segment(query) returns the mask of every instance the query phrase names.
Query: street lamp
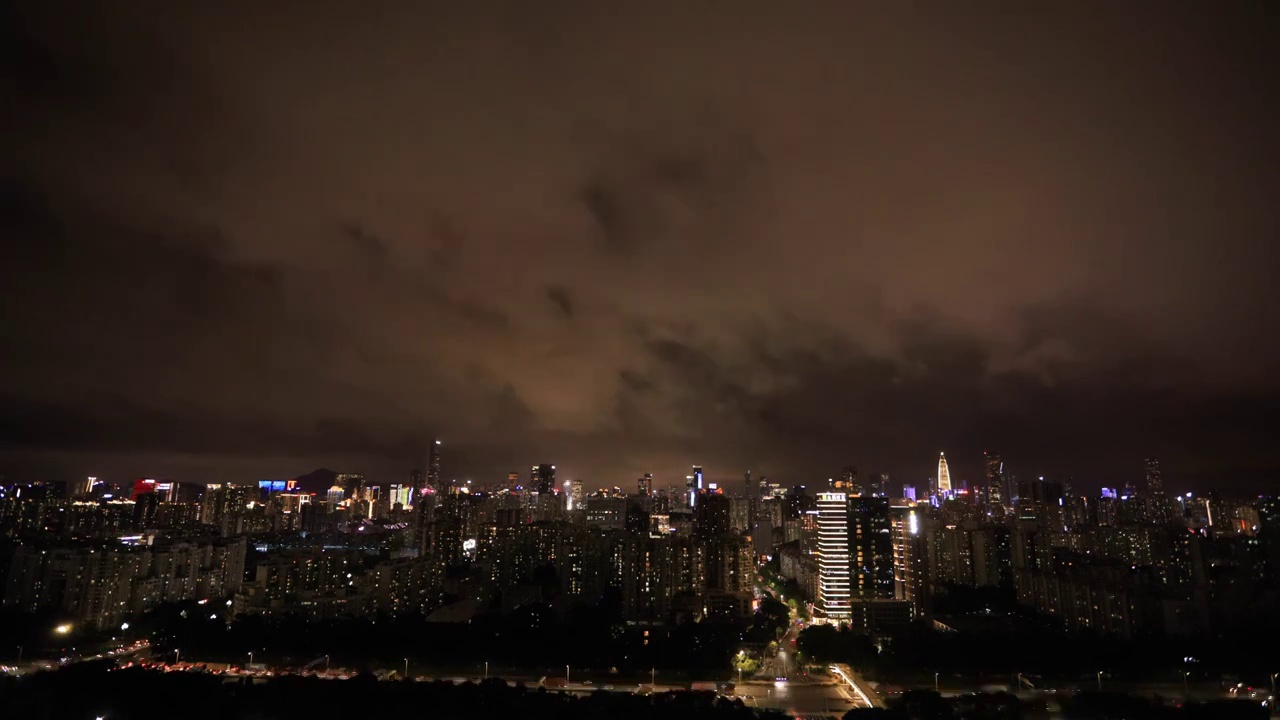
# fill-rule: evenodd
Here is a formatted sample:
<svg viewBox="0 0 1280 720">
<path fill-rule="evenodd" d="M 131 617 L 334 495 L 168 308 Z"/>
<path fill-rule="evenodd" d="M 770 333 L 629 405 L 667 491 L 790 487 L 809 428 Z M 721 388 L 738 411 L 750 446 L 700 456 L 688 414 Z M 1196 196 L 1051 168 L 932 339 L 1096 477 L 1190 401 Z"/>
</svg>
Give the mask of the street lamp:
<svg viewBox="0 0 1280 720">
<path fill-rule="evenodd" d="M 1276 680 L 1280 673 L 1272 673 L 1270 676 L 1272 692 L 1273 697 L 1276 693 Z"/>
<path fill-rule="evenodd" d="M 939 682 L 939 677 L 940 673 L 935 671 L 935 692 L 938 692 L 940 695 Z"/>
<path fill-rule="evenodd" d="M 325 663 L 325 669 L 326 675 L 329 671 L 330 657 L 326 654 L 324 657 Z"/>
<path fill-rule="evenodd" d="M 1101 681 L 1102 677 L 1104 671 L 1097 671 L 1096 675 L 1097 681 L 1097 685 L 1098 691 L 1102 691 L 1102 685 Z"/>
<path fill-rule="evenodd" d="M 656 689 L 656 684 L 655 680 L 656 674 L 656 668 L 651 667 L 651 689 Z M 1274 683 L 1274 675 L 1273 677 L 1273 685 Z"/>
<path fill-rule="evenodd" d="M 570 674 L 570 667 L 567 663 L 566 666 L 566 686 L 569 682 Z"/>
<path fill-rule="evenodd" d="M 253 665 L 254 663 L 254 658 L 253 660 L 254 652 L 249 650 L 248 655 L 249 661 L 249 665 Z"/>
<path fill-rule="evenodd" d="M 405 679 L 409 677 L 409 661 L 406 656 L 404 659 L 404 671 L 403 675 Z"/>
<path fill-rule="evenodd" d="M 1188 679 L 1189 671 L 1183 670 L 1182 673 L 1184 681 L 1184 697 L 1189 695 L 1189 688 Z"/>
<path fill-rule="evenodd" d="M 484 665 L 484 678 L 488 680 L 489 672 L 489 662 L 485 660 Z"/>
<path fill-rule="evenodd" d="M 175 649 L 175 665 L 180 664 L 180 649 L 176 648 Z"/>
<path fill-rule="evenodd" d="M 55 631 L 57 634 L 64 635 L 68 634 L 72 630 L 72 625 L 64 623 L 59 625 L 55 627 Z"/>
</svg>

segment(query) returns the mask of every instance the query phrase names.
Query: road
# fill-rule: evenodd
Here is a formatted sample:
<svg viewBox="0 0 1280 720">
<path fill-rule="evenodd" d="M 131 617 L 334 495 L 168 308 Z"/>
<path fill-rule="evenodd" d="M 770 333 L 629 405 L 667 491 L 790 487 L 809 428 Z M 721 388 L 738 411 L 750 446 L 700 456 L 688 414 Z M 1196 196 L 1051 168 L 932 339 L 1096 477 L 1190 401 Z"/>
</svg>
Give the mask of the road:
<svg viewBox="0 0 1280 720">
<path fill-rule="evenodd" d="M 150 644 L 148 640 L 138 640 L 129 644 L 122 643 L 94 654 L 80 653 L 70 653 L 55 660 L 41 659 L 34 659 L 16 662 L 12 664 L 0 664 L 0 674 L 20 675 L 43 670 L 52 670 L 58 667 L 87 662 L 109 659 L 121 659 L 151 651 Z"/>
<path fill-rule="evenodd" d="M 778 653 L 773 657 L 768 659 L 757 675 L 760 679 L 788 678 L 790 672 L 795 669 L 795 656 L 797 651 L 796 640 L 802 627 L 793 618 L 786 632 L 778 642 Z"/>
<path fill-rule="evenodd" d="M 781 710 L 794 717 L 841 717 L 850 710 L 866 706 L 838 684 L 764 683 L 751 682 L 737 686 L 736 693 L 748 706 Z"/>
<path fill-rule="evenodd" d="M 849 692 L 860 701 L 860 707 L 869 707 L 884 708 L 885 704 L 872 685 L 859 676 L 848 664 L 835 664 L 830 667 L 831 673 L 838 678 L 847 687 Z"/>
</svg>

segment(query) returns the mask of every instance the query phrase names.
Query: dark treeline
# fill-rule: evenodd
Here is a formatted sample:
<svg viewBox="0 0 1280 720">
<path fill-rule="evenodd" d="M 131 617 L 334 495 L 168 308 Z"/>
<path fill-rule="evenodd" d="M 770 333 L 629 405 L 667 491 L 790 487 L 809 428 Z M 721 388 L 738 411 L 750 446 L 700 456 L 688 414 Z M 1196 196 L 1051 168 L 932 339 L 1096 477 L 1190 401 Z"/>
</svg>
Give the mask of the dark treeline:
<svg viewBox="0 0 1280 720">
<path fill-rule="evenodd" d="M 844 716 L 845 720 L 1034 720 L 1050 717 L 1044 703 L 1025 703 L 1009 693 L 974 694 L 945 698 L 931 691 L 912 691 L 905 694 L 888 709 L 854 709 Z M 1177 707 L 1151 700 L 1113 693 L 1083 693 L 1078 696 L 1061 698 L 1061 715 L 1069 720 L 1266 720 L 1270 714 L 1257 703 L 1237 700 L 1220 700 Z"/>
<path fill-rule="evenodd" d="M 873 676 L 892 676 L 924 670 L 946 674 L 972 674 L 976 671 L 1005 676 L 1018 673 L 1046 678 L 1071 679 L 1103 670 L 1110 679 L 1181 681 L 1181 670 L 1191 671 L 1191 681 L 1236 676 L 1260 680 L 1265 677 L 1258 669 L 1280 666 L 1279 643 L 1262 636 L 1229 639 L 1147 638 L 1128 640 L 1080 632 L 1069 633 L 1044 629 L 993 629 L 981 632 L 940 633 L 923 626 L 878 643 L 859 633 L 825 626 L 807 627 L 798 638 L 798 648 L 817 662 L 846 662 Z"/>
<path fill-rule="evenodd" d="M 702 718 L 708 720 L 782 720 L 782 715 L 750 709 L 738 702 L 715 697 L 712 693 L 668 693 L 646 696 L 600 691 L 585 697 L 510 686 L 500 679 L 455 685 L 441 682 L 379 681 L 364 675 L 344 681 L 288 676 L 258 683 L 193 673 L 166 673 L 133 668 L 108 672 L 102 667 L 77 667 L 15 679 L 0 679 L 0 704 L 5 717 L 47 720 L 82 720 L 100 717 L 116 720 L 286 720 L 295 719 L 318 720 L 375 717 L 428 717 L 440 720 L 498 718 L 577 720 L 621 720 Z"/>
<path fill-rule="evenodd" d="M 561 674 L 566 663 L 581 671 L 605 671 L 615 668 L 623 674 L 648 676 L 650 669 L 681 673 L 691 678 L 728 677 L 734 671 L 730 659 L 741 650 L 756 653 L 777 637 L 787 622 L 787 608 L 768 600 L 748 623 L 689 622 L 663 626 L 627 625 L 610 603 L 574 605 L 561 613 L 544 604 L 530 604 L 508 613 L 486 612 L 465 623 L 433 623 L 418 617 L 405 618 L 308 620 L 289 616 L 242 616 L 230 624 L 188 605 L 168 606 L 140 620 L 134 628 L 139 635 L 149 637 L 159 658 L 177 647 L 185 659 L 242 664 L 251 650 L 257 662 L 296 667 L 328 654 L 334 666 L 398 668 L 406 657 L 416 666 L 464 669 L 490 665 Z"/>
<path fill-rule="evenodd" d="M 872 675 L 890 676 L 919 671 L 972 675 L 976 669 L 994 675 L 1024 674 L 1047 678 L 1073 679 L 1102 670 L 1110 677 L 1134 680 L 1180 680 L 1183 669 L 1191 672 L 1191 679 L 1229 676 L 1262 679 L 1261 669 L 1280 667 L 1280 633 L 1273 626 L 1255 626 L 1203 637 L 1137 637 L 1129 639 L 1064 628 L 1059 622 L 1019 605 L 1009 588 L 969 588 L 952 586 L 934 599 L 937 616 L 959 628 L 959 632 L 938 632 L 925 622 L 880 642 L 851 631 L 838 632 L 826 626 L 813 626 L 800 633 L 799 649 L 818 662 L 846 662 Z"/>
</svg>

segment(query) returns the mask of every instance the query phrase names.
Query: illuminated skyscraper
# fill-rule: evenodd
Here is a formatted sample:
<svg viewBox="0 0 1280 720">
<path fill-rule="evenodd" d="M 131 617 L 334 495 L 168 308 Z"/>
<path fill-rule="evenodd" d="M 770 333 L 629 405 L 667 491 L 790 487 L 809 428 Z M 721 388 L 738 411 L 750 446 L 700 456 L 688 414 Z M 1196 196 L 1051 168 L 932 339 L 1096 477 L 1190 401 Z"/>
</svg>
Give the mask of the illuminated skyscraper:
<svg viewBox="0 0 1280 720">
<path fill-rule="evenodd" d="M 637 480 L 637 493 L 640 495 L 648 496 L 652 494 L 652 485 L 653 477 L 651 473 L 647 473 Z"/>
<path fill-rule="evenodd" d="M 442 478 L 440 453 L 441 449 L 441 440 L 435 439 L 430 448 L 427 475 L 427 485 L 437 492 L 443 491 L 443 483 Z"/>
<path fill-rule="evenodd" d="M 725 495 L 709 493 L 700 497 L 694 512 L 693 536 L 700 539 L 718 538 L 729 534 L 731 525 L 731 499 Z"/>
<path fill-rule="evenodd" d="M 819 595 L 816 609 L 819 615 L 829 621 L 847 620 L 850 616 L 850 579 L 847 495 L 843 493 L 820 493 L 817 497 Z"/>
<path fill-rule="evenodd" d="M 887 499 L 868 496 L 848 497 L 847 504 L 848 532 L 847 537 L 851 571 L 850 578 L 850 591 L 853 596 L 861 598 L 893 598 L 893 577 L 891 531 L 889 504 Z"/>
<path fill-rule="evenodd" d="M 688 506 L 693 508 L 696 504 L 696 498 L 704 489 L 703 468 L 695 464 L 692 468 L 693 474 L 686 477 L 686 482 L 688 494 Z"/>
<path fill-rule="evenodd" d="M 346 497 L 356 499 L 360 499 L 363 497 L 365 485 L 365 478 L 363 474 L 355 473 L 340 473 L 336 475 L 335 485 L 342 487 L 346 492 Z"/>
<path fill-rule="evenodd" d="M 986 463 L 986 501 L 991 508 L 1002 507 L 1004 502 L 1003 492 L 1004 484 L 1004 469 L 1002 460 L 997 453 L 989 452 L 984 452 Z"/>
<path fill-rule="evenodd" d="M 938 494 L 942 496 L 950 496 L 952 488 L 947 462 L 945 457 L 945 453 L 940 453 L 938 464 L 936 485 Z"/>
<path fill-rule="evenodd" d="M 1164 494 L 1161 470 L 1159 459 L 1155 457 L 1148 457 L 1145 462 L 1145 490 L 1148 495 L 1153 497 L 1160 496 Z"/>
<path fill-rule="evenodd" d="M 891 506 L 890 511 L 893 562 L 894 599 L 912 601 L 919 613 L 928 594 L 923 590 L 927 579 L 927 563 L 923 562 L 924 557 L 921 532 L 921 519 L 913 505 Z"/>
<path fill-rule="evenodd" d="M 539 464 L 531 467 L 531 472 L 529 490 L 542 494 L 549 494 L 553 493 L 556 486 L 555 479 L 555 466 L 548 464 Z"/>
<path fill-rule="evenodd" d="M 1143 499 L 1146 511 L 1146 519 L 1153 523 L 1163 523 L 1169 520 L 1171 513 L 1168 499 L 1165 495 L 1159 459 L 1155 457 L 1148 457 L 1145 462 L 1145 480 L 1144 491 L 1145 495 Z"/>
<path fill-rule="evenodd" d="M 563 491 L 565 495 L 565 510 L 570 511 L 579 510 L 584 508 L 583 501 L 583 483 L 579 480 L 568 480 L 563 485 Z"/>
<path fill-rule="evenodd" d="M 329 488 L 326 495 L 326 499 L 328 506 L 331 510 L 337 507 L 344 500 L 346 493 L 345 489 L 340 485 L 334 485 Z"/>
<path fill-rule="evenodd" d="M 409 504 L 413 504 L 425 488 L 425 475 L 421 469 L 413 469 L 410 474 L 409 489 L 410 487 L 410 499 Z"/>
</svg>

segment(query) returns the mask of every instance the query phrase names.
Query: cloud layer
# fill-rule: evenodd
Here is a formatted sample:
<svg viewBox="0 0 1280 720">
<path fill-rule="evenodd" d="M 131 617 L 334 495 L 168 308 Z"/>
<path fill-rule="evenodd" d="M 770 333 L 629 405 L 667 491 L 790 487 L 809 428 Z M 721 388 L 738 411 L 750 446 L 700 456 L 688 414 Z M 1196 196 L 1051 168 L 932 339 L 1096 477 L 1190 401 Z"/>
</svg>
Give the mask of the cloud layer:
<svg viewBox="0 0 1280 720">
<path fill-rule="evenodd" d="M 167 474 L 204 480 L 285 475 L 323 464 L 395 477 L 421 462 L 429 438 L 446 437 L 450 474 L 486 480 L 543 461 L 594 484 L 623 484 L 647 470 L 672 483 L 695 461 L 725 479 L 746 470 L 809 484 L 849 463 L 921 483 L 942 449 L 971 477 L 982 449 L 996 449 L 1023 472 L 1074 475 L 1085 485 L 1137 476 L 1144 454 L 1161 453 L 1172 473 L 1252 488 L 1276 476 L 1268 445 L 1277 412 L 1276 172 L 1275 23 L 1190 5 L 1140 8 L 834 4 L 790 10 L 773 3 L 610 5 L 558 2 L 467 8 L 452 4 L 225 4 L 205 9 L 100 3 L 70 18 L 34 3 L 8 10 L 4 88 L 20 112 L 5 120 L 3 285 L 6 350 L 0 364 L 4 463 L 15 473 Z"/>
</svg>

